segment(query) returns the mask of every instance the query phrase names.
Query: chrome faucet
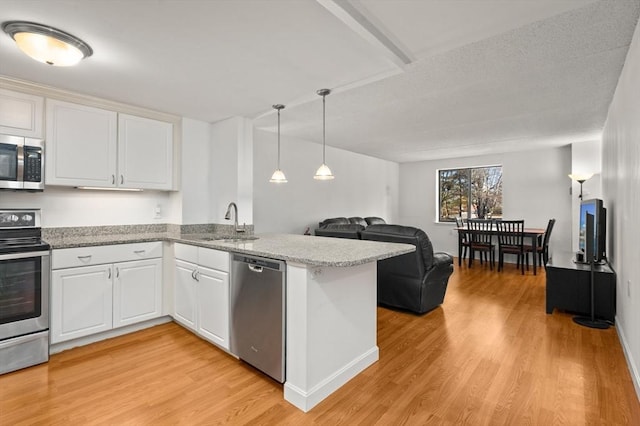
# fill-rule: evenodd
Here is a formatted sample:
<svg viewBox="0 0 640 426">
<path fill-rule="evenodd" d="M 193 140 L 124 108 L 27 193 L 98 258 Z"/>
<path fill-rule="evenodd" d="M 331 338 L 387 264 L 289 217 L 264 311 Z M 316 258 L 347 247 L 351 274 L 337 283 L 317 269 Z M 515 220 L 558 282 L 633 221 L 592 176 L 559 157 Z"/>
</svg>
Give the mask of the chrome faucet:
<svg viewBox="0 0 640 426">
<path fill-rule="evenodd" d="M 245 232 L 245 224 L 241 227 L 238 226 L 238 211 L 237 206 L 235 202 L 231 202 L 228 206 L 227 210 L 224 217 L 226 221 L 231 219 L 231 210 L 233 207 L 234 211 L 234 228 L 235 232 Z"/>
</svg>

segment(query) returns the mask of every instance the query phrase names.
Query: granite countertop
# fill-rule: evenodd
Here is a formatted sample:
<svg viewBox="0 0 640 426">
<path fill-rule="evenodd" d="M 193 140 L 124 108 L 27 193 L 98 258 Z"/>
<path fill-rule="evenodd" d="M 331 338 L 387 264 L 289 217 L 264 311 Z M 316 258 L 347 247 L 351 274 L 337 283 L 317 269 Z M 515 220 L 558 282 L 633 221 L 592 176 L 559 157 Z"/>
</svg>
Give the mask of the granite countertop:
<svg viewBox="0 0 640 426">
<path fill-rule="evenodd" d="M 234 241 L 214 239 L 230 236 L 226 234 L 212 233 L 207 232 L 186 234 L 175 230 L 160 232 L 151 228 L 151 232 L 101 233 L 89 235 L 72 234 L 68 235 L 51 233 L 44 235 L 46 242 L 50 244 L 52 249 L 56 249 L 157 241 L 165 241 L 181 243 L 238 253 L 260 256 L 313 266 L 322 266 L 345 267 L 363 264 L 415 251 L 415 247 L 407 244 L 354 240 L 329 237 L 322 237 L 286 234 L 261 234 L 253 236 L 258 239 Z"/>
</svg>

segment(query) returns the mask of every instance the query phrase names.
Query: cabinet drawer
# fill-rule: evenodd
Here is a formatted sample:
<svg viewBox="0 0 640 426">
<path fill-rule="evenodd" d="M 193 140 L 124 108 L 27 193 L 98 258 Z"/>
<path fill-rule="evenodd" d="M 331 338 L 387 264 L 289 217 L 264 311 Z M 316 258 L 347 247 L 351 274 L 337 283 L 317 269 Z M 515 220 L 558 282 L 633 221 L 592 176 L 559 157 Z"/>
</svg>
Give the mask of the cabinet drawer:
<svg viewBox="0 0 640 426">
<path fill-rule="evenodd" d="M 185 261 L 196 264 L 198 263 L 198 247 L 190 245 L 177 243 L 174 246 L 174 255 L 176 259 L 184 260 Z"/>
<path fill-rule="evenodd" d="M 64 249 L 55 249 L 52 253 L 52 269 L 58 269 L 112 263 L 162 257 L 162 242 L 147 242 L 145 243 L 119 244 L 113 245 L 84 247 Z"/>
<path fill-rule="evenodd" d="M 199 266 L 201 266 L 225 272 L 229 272 L 229 253 L 225 251 L 204 248 L 200 247 L 198 253 L 198 262 Z"/>
</svg>

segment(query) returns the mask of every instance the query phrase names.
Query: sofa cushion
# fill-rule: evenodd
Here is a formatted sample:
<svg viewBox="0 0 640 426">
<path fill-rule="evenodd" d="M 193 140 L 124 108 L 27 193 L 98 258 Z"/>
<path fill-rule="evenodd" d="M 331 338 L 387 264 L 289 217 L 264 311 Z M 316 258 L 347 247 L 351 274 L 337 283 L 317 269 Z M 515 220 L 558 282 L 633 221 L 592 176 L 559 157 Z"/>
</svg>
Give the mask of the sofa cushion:
<svg viewBox="0 0 640 426">
<path fill-rule="evenodd" d="M 360 239 L 360 233 L 364 230 L 364 226 L 357 224 L 330 224 L 322 228 L 315 229 L 315 236 L 321 236 L 342 238 L 355 239 Z"/>
<path fill-rule="evenodd" d="M 349 220 L 345 217 L 337 217 L 335 218 L 329 218 L 319 222 L 319 228 L 323 228 L 330 224 L 350 224 Z"/>
<path fill-rule="evenodd" d="M 367 217 L 364 219 L 367 225 L 386 224 L 386 221 L 383 219 L 379 217 Z"/>
<path fill-rule="evenodd" d="M 367 222 L 361 217 L 350 217 L 349 219 L 348 217 L 349 223 L 354 224 L 362 225 L 364 227 L 368 226 Z"/>
</svg>

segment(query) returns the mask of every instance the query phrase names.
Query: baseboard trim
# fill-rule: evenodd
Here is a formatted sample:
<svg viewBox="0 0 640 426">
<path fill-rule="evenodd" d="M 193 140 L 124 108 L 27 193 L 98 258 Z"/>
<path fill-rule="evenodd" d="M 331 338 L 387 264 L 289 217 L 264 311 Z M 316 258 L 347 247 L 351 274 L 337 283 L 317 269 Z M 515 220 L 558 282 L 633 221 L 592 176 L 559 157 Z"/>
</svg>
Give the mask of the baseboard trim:
<svg viewBox="0 0 640 426">
<path fill-rule="evenodd" d="M 131 333 L 155 326 L 173 321 L 169 315 L 142 322 L 92 335 L 82 337 L 68 341 L 52 344 L 49 351 L 51 355 L 73 348 L 82 346 Z"/>
<path fill-rule="evenodd" d="M 284 398 L 289 402 L 301 410 L 307 412 L 327 397 L 379 359 L 379 348 L 375 346 L 325 379 L 308 391 L 305 391 L 287 382 L 284 384 Z"/>
<path fill-rule="evenodd" d="M 625 334 L 618 317 L 616 315 L 616 325 L 615 327 L 620 340 L 622 344 L 623 351 L 631 376 L 638 400 L 640 401 L 640 376 L 639 372 L 637 368 L 628 344 Z"/>
</svg>

